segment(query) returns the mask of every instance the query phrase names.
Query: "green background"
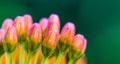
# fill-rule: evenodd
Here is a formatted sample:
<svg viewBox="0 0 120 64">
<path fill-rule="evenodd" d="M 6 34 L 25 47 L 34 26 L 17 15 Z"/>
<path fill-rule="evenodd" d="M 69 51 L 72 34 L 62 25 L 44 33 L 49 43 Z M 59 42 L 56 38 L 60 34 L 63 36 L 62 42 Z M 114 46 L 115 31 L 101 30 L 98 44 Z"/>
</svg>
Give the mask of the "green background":
<svg viewBox="0 0 120 64">
<path fill-rule="evenodd" d="M 88 41 L 88 43 L 86 53 L 88 64 L 120 64 L 120 26 L 120 1 L 114 0 L 8 0 L 10 1 L 4 0 L 0 0 L 0 25 L 2 25 L 2 23 L 6 18 L 10 18 L 14 19 L 15 17 L 19 15 L 30 14 L 32 15 L 34 21 L 36 21 L 36 22 L 40 20 L 40 18 L 44 17 L 48 17 L 50 14 L 55 13 L 59 15 L 61 20 L 61 28 L 66 22 L 70 21 L 76 24 L 76 33 L 79 33 L 84 34 Z"/>
</svg>

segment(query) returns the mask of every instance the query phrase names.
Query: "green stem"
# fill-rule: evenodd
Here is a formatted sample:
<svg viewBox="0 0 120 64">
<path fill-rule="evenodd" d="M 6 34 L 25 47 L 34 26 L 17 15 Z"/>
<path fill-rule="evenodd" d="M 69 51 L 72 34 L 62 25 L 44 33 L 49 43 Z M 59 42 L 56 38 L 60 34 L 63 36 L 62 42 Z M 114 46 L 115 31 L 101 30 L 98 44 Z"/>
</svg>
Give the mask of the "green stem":
<svg viewBox="0 0 120 64">
<path fill-rule="evenodd" d="M 40 46 L 37 51 L 38 53 L 34 64 L 39 64 L 37 63 L 40 55 L 41 46 Z"/>
<path fill-rule="evenodd" d="M 26 44 L 22 43 L 20 53 L 20 57 L 19 64 L 24 64 L 24 49 L 25 45 Z"/>
<path fill-rule="evenodd" d="M 27 64 L 30 64 L 30 60 L 34 52 L 33 51 L 29 51 L 28 55 L 28 59 Z"/>
<path fill-rule="evenodd" d="M 6 64 L 10 64 L 10 53 L 6 52 Z"/>
<path fill-rule="evenodd" d="M 47 57 L 45 56 L 44 56 L 41 62 L 41 64 L 46 64 Z"/>
<path fill-rule="evenodd" d="M 57 57 L 55 63 L 55 64 L 59 64 L 59 62 L 61 58 L 63 55 L 63 54 L 64 53 L 60 52 Z"/>
<path fill-rule="evenodd" d="M 16 48 L 13 53 L 12 62 L 12 64 L 15 64 L 16 52 Z"/>
<path fill-rule="evenodd" d="M 75 61 L 72 59 L 71 58 L 68 62 L 68 64 L 75 64 Z"/>
<path fill-rule="evenodd" d="M 37 64 L 40 53 L 38 53 L 35 60 L 34 64 Z"/>
</svg>

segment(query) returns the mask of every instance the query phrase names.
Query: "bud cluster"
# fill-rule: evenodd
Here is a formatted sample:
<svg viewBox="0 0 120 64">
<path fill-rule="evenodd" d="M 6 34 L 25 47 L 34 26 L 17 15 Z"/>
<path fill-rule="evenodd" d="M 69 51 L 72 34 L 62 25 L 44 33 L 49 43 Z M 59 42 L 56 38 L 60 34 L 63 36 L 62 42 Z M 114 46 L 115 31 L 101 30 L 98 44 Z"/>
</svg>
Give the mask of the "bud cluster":
<svg viewBox="0 0 120 64">
<path fill-rule="evenodd" d="M 70 22 L 67 22 L 63 27 L 61 31 L 60 30 L 60 19 L 58 15 L 56 14 L 51 14 L 48 18 L 44 18 L 40 19 L 39 23 L 33 23 L 33 21 L 31 15 L 27 14 L 26 14 L 22 16 L 18 16 L 13 20 L 9 18 L 5 19 L 0 30 L 0 50 L 2 50 L 3 49 L 4 51 L 13 55 L 13 52 L 18 53 L 14 55 L 16 56 L 11 56 L 16 58 L 15 63 L 18 64 L 19 64 L 21 59 L 18 59 L 17 56 L 19 56 L 21 52 L 18 50 L 23 50 L 21 49 L 20 49 L 23 44 L 25 45 L 26 54 L 24 54 L 30 61 L 27 63 L 28 60 L 25 59 L 24 63 L 26 64 L 30 64 L 36 63 L 41 64 L 49 64 L 49 63 L 48 59 L 52 59 L 50 58 L 54 57 L 56 58 L 53 64 L 59 64 L 63 61 L 60 61 L 62 57 L 66 58 L 67 59 L 66 62 L 68 64 L 72 64 L 74 63 L 85 55 L 85 53 L 87 42 L 84 36 L 80 34 L 76 34 L 75 31 L 76 30 L 75 27 L 74 23 Z M 29 54 L 30 54 L 33 56 L 37 56 L 35 57 L 31 57 L 30 56 L 31 60 L 29 58 Z M 34 58 L 35 63 L 33 61 L 32 63 L 32 58 Z M 7 60 L 6 58 L 6 63 L 8 63 Z M 42 58 L 37 58 L 40 57 L 41 57 L 42 54 Z M 1 55 L 4 55 L 3 52 Z M 32 53 L 30 52 L 28 51 L 32 51 Z M 0 63 L 2 62 L 4 61 L 0 61 Z M 10 64 L 13 62 L 11 60 L 11 62 Z M 2 46 L 3 48 L 1 48 Z M 2 57 L 4 56 L 0 56 Z"/>
</svg>

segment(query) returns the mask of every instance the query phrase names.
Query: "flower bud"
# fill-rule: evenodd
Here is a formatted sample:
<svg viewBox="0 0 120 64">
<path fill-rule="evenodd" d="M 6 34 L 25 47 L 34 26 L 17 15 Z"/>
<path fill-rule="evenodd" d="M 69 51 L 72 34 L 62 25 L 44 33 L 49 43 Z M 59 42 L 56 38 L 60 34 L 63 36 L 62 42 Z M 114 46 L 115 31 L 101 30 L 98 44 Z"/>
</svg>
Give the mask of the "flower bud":
<svg viewBox="0 0 120 64">
<path fill-rule="evenodd" d="M 53 23 L 53 22 L 57 23 L 59 30 L 60 28 L 60 20 L 58 15 L 56 14 L 51 14 L 49 17 L 49 24 Z"/>
<path fill-rule="evenodd" d="M 39 22 L 40 25 L 42 30 L 42 34 L 43 38 L 44 38 L 46 31 L 46 30 L 48 26 L 48 19 L 46 18 L 42 18 Z"/>
<path fill-rule="evenodd" d="M 28 35 L 31 45 L 32 48 L 36 48 L 36 46 L 38 46 L 42 40 L 42 33 L 40 25 L 38 23 L 34 23 L 31 28 Z"/>
<path fill-rule="evenodd" d="M 2 46 L 5 35 L 5 33 L 4 29 L 0 29 L 0 46 Z"/>
<path fill-rule="evenodd" d="M 8 28 L 13 25 L 13 20 L 8 18 L 9 19 L 5 19 L 3 23 L 2 28 L 2 30 L 3 28 L 6 32 Z"/>
<path fill-rule="evenodd" d="M 48 23 L 48 19 L 46 18 L 42 18 L 39 22 L 40 25 L 42 29 L 42 33 L 43 32 L 47 29 Z"/>
<path fill-rule="evenodd" d="M 26 30 L 25 27 L 24 18 L 20 16 L 17 16 L 14 21 L 13 25 L 15 26 L 18 36 L 20 37 L 24 35 Z"/>
<path fill-rule="evenodd" d="M 73 39 L 73 45 L 72 46 L 73 50 L 80 52 L 83 54 L 86 48 L 86 43 L 87 45 L 86 40 L 83 35 L 79 34 L 77 34 Z"/>
<path fill-rule="evenodd" d="M 4 44 L 5 48 L 4 46 L 5 50 L 5 51 L 12 52 L 15 48 L 17 44 L 18 40 L 17 34 L 15 29 L 16 28 L 12 26 L 10 27 L 9 27 L 6 33 L 4 41 Z"/>
<path fill-rule="evenodd" d="M 32 25 L 33 21 L 31 15 L 27 14 L 25 14 L 24 17 L 25 30 L 26 32 L 24 33 L 28 33 L 28 32 L 30 29 Z"/>
<path fill-rule="evenodd" d="M 47 35 L 45 37 L 43 41 L 43 46 L 44 46 L 52 50 L 54 50 L 56 47 L 58 43 L 58 34 L 57 33 L 53 31 L 49 31 Z"/>
<path fill-rule="evenodd" d="M 75 34 L 75 27 L 73 23 L 68 22 L 68 23 L 65 24 L 61 32 L 60 37 L 60 42 L 68 45 L 71 45 L 72 40 Z"/>
<path fill-rule="evenodd" d="M 53 22 L 48 25 L 48 26 L 46 34 L 47 34 L 47 32 L 52 31 L 56 32 L 58 35 L 60 30 L 57 23 Z"/>
</svg>

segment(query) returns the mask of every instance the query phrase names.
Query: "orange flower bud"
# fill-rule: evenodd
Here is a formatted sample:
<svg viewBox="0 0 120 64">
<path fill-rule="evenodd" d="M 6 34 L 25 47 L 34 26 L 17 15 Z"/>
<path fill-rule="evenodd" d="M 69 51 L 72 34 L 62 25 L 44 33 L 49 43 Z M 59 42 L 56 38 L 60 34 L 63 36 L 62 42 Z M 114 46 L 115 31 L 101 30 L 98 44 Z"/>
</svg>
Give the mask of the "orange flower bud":
<svg viewBox="0 0 120 64">
<path fill-rule="evenodd" d="M 43 41 L 43 46 L 44 46 L 52 50 L 53 50 L 57 47 L 58 41 L 58 34 L 57 33 L 53 31 L 49 31 L 47 35 L 45 37 Z"/>
<path fill-rule="evenodd" d="M 6 33 L 4 42 L 5 48 L 6 51 L 10 52 L 14 50 L 17 44 L 18 40 L 17 34 L 15 28 L 16 27 L 11 26 L 13 27 L 9 27 Z"/>
<path fill-rule="evenodd" d="M 79 34 L 77 34 L 73 39 L 73 45 L 72 46 L 73 50 L 80 52 L 83 54 L 86 48 L 86 43 L 87 45 L 86 40 L 83 35 Z"/>
<path fill-rule="evenodd" d="M 62 29 L 60 36 L 60 42 L 70 45 L 71 45 L 72 40 L 75 34 L 75 27 L 73 23 L 67 22 L 69 23 L 66 23 Z"/>
<path fill-rule="evenodd" d="M 57 24 L 60 30 L 60 20 L 58 15 L 56 14 L 51 14 L 49 17 L 49 24 L 53 23 L 53 22 L 57 23 Z"/>
<path fill-rule="evenodd" d="M 42 40 L 42 33 L 40 25 L 38 23 L 34 23 L 31 28 L 28 35 L 31 45 L 31 46 L 37 48 L 34 46 L 38 46 L 38 43 L 39 45 Z"/>
<path fill-rule="evenodd" d="M 24 35 L 26 30 L 25 27 L 24 18 L 20 16 L 17 16 L 14 21 L 13 25 L 15 26 L 18 36 L 23 36 Z"/>
<path fill-rule="evenodd" d="M 13 20 L 8 18 L 9 19 L 5 19 L 3 23 L 2 28 L 2 30 L 3 28 L 6 32 L 8 28 L 13 25 Z"/>
<path fill-rule="evenodd" d="M 24 21 L 26 33 L 28 33 L 28 32 L 30 29 L 32 25 L 33 21 L 31 15 L 27 14 L 25 14 L 24 17 Z"/>
</svg>

